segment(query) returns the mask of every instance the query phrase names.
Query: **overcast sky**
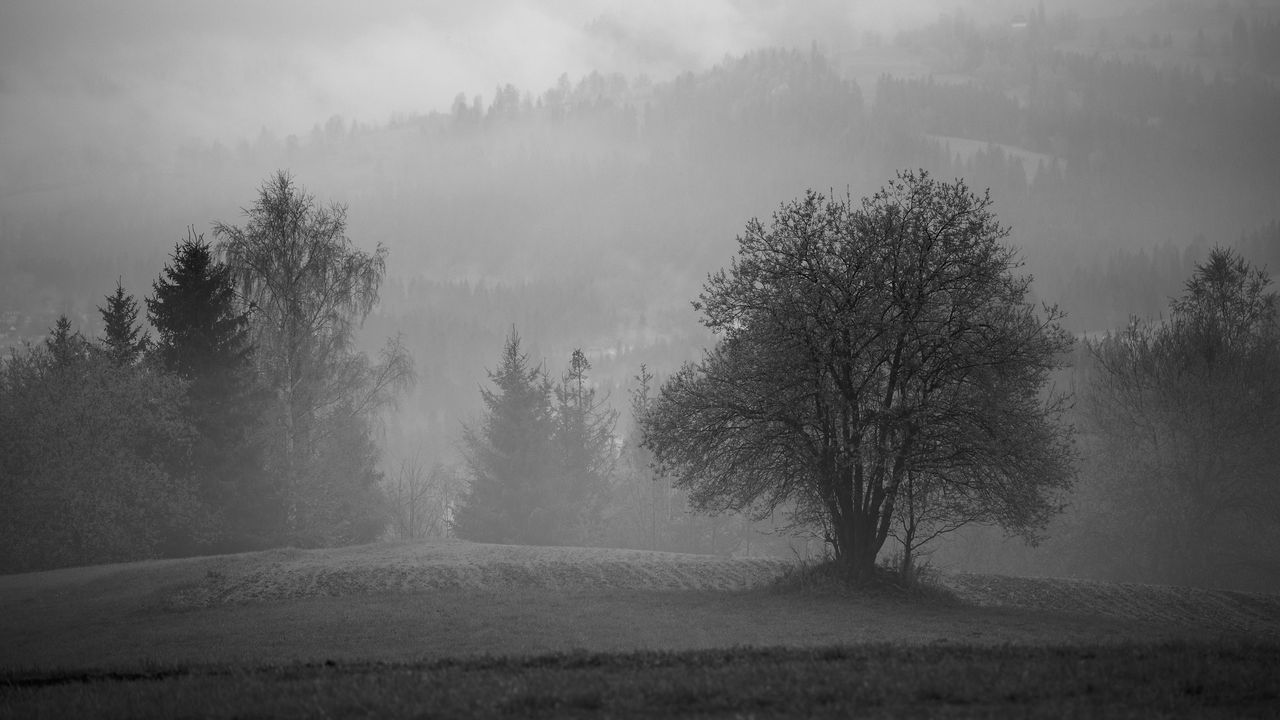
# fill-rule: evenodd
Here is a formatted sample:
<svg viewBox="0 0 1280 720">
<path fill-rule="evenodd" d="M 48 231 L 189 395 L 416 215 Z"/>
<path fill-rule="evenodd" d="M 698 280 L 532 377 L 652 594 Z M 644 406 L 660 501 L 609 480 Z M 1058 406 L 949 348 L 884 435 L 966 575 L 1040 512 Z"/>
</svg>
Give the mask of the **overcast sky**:
<svg viewBox="0 0 1280 720">
<path fill-rule="evenodd" d="M 180 0 L 3 0 L 0 11 L 0 142 L 31 145 L 111 141 L 174 145 L 189 139 L 235 141 L 256 135 L 263 126 L 277 134 L 302 133 L 333 115 L 382 124 L 393 114 L 446 109 L 458 91 L 490 98 L 497 83 L 511 83 L 534 94 L 552 86 L 563 72 L 575 79 L 594 69 L 663 79 L 681 71 L 704 69 L 725 56 L 776 42 L 802 42 L 803 16 L 822 6 L 846 16 L 853 26 L 887 33 L 937 16 L 939 11 L 974 0 L 853 1 L 817 0 L 790 3 L 767 0 L 558 0 L 538 3 L 509 0 L 392 1 L 302 0 L 191 2 Z"/>
</svg>

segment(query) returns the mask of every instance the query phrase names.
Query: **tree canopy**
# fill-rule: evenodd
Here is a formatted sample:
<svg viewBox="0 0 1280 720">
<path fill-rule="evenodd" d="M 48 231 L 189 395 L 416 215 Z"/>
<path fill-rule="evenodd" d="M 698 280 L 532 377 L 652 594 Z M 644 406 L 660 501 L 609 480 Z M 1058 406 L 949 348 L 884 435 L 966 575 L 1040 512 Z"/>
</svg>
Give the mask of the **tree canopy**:
<svg viewBox="0 0 1280 720">
<path fill-rule="evenodd" d="M 532 366 L 520 347 L 520 338 L 513 328 L 505 343 L 500 365 L 488 374 L 496 389 L 480 391 L 487 413 L 481 424 L 464 428 L 464 455 L 471 474 L 471 486 L 454 512 L 453 531 L 460 537 L 477 541 L 547 545 L 585 545 L 598 541 L 616 458 L 613 445 L 617 413 L 607 410 L 588 381 L 589 362 L 580 349 L 572 353 L 569 368 L 559 383 L 553 384 L 541 366 Z"/>
<path fill-rule="evenodd" d="M 1270 277 L 1229 249 L 1215 248 L 1187 281 L 1183 295 L 1173 300 L 1167 321 L 1134 323 L 1091 344 L 1092 369 L 1085 406 L 1097 484 L 1089 498 L 1097 501 L 1098 513 L 1086 522 L 1092 536 L 1105 538 L 1110 555 L 1095 558 L 1124 578 L 1152 582 L 1243 586 L 1266 590 L 1280 565 L 1280 523 L 1276 522 L 1280 493 L 1275 474 L 1280 455 L 1280 328 L 1277 324 L 1277 294 L 1269 289 Z"/>
<path fill-rule="evenodd" d="M 460 538 L 490 542 L 528 544 L 549 544 L 552 530 L 533 517 L 541 512 L 544 496 L 555 472 L 551 441 L 554 431 L 554 418 L 551 403 L 551 384 L 540 366 L 531 366 L 528 357 L 520 348 L 520 338 L 513 328 L 505 343 L 500 363 L 489 375 L 495 389 L 481 389 L 486 415 L 481 425 L 465 427 L 463 438 L 464 454 L 471 476 L 471 484 L 453 518 L 453 530 Z"/>
<path fill-rule="evenodd" d="M 381 531 L 369 518 L 379 514 L 373 509 L 383 502 L 367 422 L 413 381 L 412 359 L 394 336 L 386 344 L 377 363 L 354 349 L 354 333 L 377 303 L 388 249 L 380 245 L 372 252 L 359 249 L 346 234 L 346 206 L 339 204 L 321 205 L 286 172 L 280 170 L 261 186 L 256 202 L 245 210 L 245 225 L 214 224 L 220 250 L 244 298 L 250 303 L 256 365 L 265 385 L 275 394 L 279 422 L 278 471 L 283 478 L 286 523 L 296 542 L 323 544 L 373 539 Z M 325 461 L 335 450 L 331 443 L 347 443 L 348 454 L 340 465 Z"/>
<path fill-rule="evenodd" d="M 111 295 L 106 296 L 106 306 L 98 306 L 105 328 L 102 345 L 114 364 L 121 367 L 130 366 L 136 363 L 148 349 L 150 339 L 137 321 L 139 309 L 134 297 L 125 293 L 122 285 L 118 279 L 116 291 Z"/>
<path fill-rule="evenodd" d="M 148 318 L 159 335 L 150 355 L 157 366 L 185 381 L 187 401 L 182 410 L 197 436 L 184 463 L 207 505 L 216 516 L 212 546 L 224 550 L 263 546 L 279 530 L 283 520 L 281 490 L 267 472 L 266 415 L 269 397 L 255 375 L 248 309 L 237 294 L 230 267 L 217 261 L 213 248 L 191 228 L 186 239 L 179 242 L 160 276 L 152 283 L 153 295 L 147 298 Z"/>
<path fill-rule="evenodd" d="M 190 448 L 191 432 L 182 415 L 183 384 L 177 378 L 154 372 L 146 363 L 121 367 L 109 353 L 98 351 L 61 316 L 45 342 L 12 350 L 0 363 L 0 572 L 20 572 L 59 566 L 155 557 L 191 545 L 192 537 L 204 531 L 204 509 L 185 478 L 172 472 L 173 460 Z"/>
<path fill-rule="evenodd" d="M 1072 430 L 1062 421 L 1067 397 L 1044 390 L 1050 373 L 1061 365 L 1074 340 L 1059 325 L 1056 307 L 1038 309 L 1027 300 L 1030 277 L 1014 273 L 1021 263 L 1003 242 L 1009 233 L 992 213 L 990 196 L 973 194 L 962 181 L 944 184 L 922 173 L 904 173 L 860 205 L 811 192 L 777 210 L 769 228 L 755 219 L 748 223 L 730 267 L 709 276 L 695 307 L 719 340 L 700 362 L 687 364 L 666 382 L 645 420 L 646 442 L 663 468 L 690 490 L 694 505 L 705 510 L 751 508 L 763 516 L 786 504 L 800 522 L 821 527 L 837 558 L 857 577 L 868 577 L 891 529 L 904 488 L 912 478 L 927 478 L 975 521 L 994 522 L 1032 539 L 1056 509 L 1055 492 L 1068 488 L 1073 472 Z"/>
</svg>

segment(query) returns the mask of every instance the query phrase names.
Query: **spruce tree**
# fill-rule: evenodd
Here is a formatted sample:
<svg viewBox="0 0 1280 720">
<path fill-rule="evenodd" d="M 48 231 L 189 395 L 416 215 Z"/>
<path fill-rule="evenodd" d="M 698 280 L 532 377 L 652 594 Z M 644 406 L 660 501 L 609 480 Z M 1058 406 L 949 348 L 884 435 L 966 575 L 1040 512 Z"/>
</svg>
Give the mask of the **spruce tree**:
<svg viewBox="0 0 1280 720">
<path fill-rule="evenodd" d="M 187 239 L 178 243 L 171 259 L 153 285 L 153 297 L 147 298 L 148 318 L 159 334 L 152 355 L 161 368 L 187 380 L 188 417 L 198 436 L 190 458 L 190 472 L 195 475 L 204 499 L 217 513 L 215 533 L 218 549 L 233 550 L 269 544 L 281 522 L 279 489 L 272 486 L 266 472 L 266 440 L 263 419 L 267 404 L 254 372 L 248 313 L 237 296 L 230 269 L 218 261 L 203 237 L 190 230 Z"/>
<path fill-rule="evenodd" d="M 554 540 L 554 511 L 547 504 L 547 488 L 553 482 L 557 467 L 552 444 L 554 421 L 551 403 L 551 387 L 541 367 L 530 367 L 528 356 L 520 351 L 520 339 L 514 328 L 506 341 L 499 369 L 488 374 L 496 389 L 481 391 L 487 417 L 478 425 L 464 428 L 464 454 L 471 476 L 471 486 L 453 517 L 453 530 L 458 537 L 476 541 L 521 544 L 546 544 Z"/>
<path fill-rule="evenodd" d="M 598 398 L 588 379 L 591 364 L 582 351 L 578 349 L 572 353 L 569 368 L 555 389 L 556 404 L 555 442 L 560 468 L 554 487 L 549 488 L 549 506 L 555 508 L 554 533 L 559 543 L 588 544 L 600 537 L 603 512 L 617 460 L 614 443 L 617 413 L 607 407 L 604 399 Z"/>
<path fill-rule="evenodd" d="M 78 331 L 73 331 L 69 319 L 64 315 L 60 315 L 45 341 L 46 347 L 50 355 L 51 365 L 54 371 L 69 368 L 78 360 L 83 360 L 87 356 L 88 344 Z"/>
<path fill-rule="evenodd" d="M 202 236 L 189 231 L 188 239 L 178 242 L 170 263 L 153 285 L 154 296 L 147 299 L 148 318 L 159 334 L 155 350 L 160 364 L 167 370 L 205 387 L 199 389 L 217 390 L 244 377 L 251 366 L 251 346 L 248 315 L 237 297 L 230 268 L 216 261 L 211 247 Z"/>
<path fill-rule="evenodd" d="M 149 336 L 143 331 L 138 319 L 139 308 L 134 296 L 125 293 L 119 278 L 116 291 L 112 294 L 105 296 L 106 306 L 98 308 L 105 324 L 105 334 L 102 340 L 102 344 L 112 363 L 118 367 L 128 367 L 137 363 L 149 346 Z"/>
</svg>

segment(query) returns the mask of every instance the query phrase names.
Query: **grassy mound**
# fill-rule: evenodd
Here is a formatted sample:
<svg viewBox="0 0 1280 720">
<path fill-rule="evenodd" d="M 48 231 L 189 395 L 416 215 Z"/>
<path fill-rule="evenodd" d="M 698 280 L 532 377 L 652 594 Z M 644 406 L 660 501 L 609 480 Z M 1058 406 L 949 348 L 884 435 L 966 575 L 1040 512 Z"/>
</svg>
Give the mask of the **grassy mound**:
<svg viewBox="0 0 1280 720">
<path fill-rule="evenodd" d="M 0 593 L 13 609 L 43 605 L 148 608 L 171 611 L 310 599 L 407 594 L 441 591 L 508 594 L 517 590 L 559 594 L 630 591 L 736 591 L 767 587 L 776 592 L 801 592 L 850 598 L 958 603 L 969 606 L 1107 618 L 1276 638 L 1280 636 L 1280 596 L 1181 587 L 968 574 L 943 574 L 924 586 L 906 589 L 889 577 L 852 589 L 834 564 L 801 564 L 779 559 L 739 559 L 647 551 L 593 548 L 508 546 L 446 541 L 389 543 L 319 550 L 285 549 L 235 555 L 72 568 L 0 577 Z"/>
<path fill-rule="evenodd" d="M 361 547 L 306 551 L 292 550 L 251 559 L 231 558 L 208 570 L 202 582 L 174 593 L 170 601 L 181 607 L 327 596 L 415 592 L 430 590 L 506 591 L 523 587 L 563 591 L 600 590 L 742 590 L 768 582 L 784 570 L 784 561 L 764 559 L 736 559 L 646 551 L 587 548 L 487 545 L 456 541 L 432 543 L 397 543 Z"/>
<path fill-rule="evenodd" d="M 167 609 L 201 608 L 220 605 L 326 597 L 450 590 L 475 591 L 505 591 L 522 588 L 569 592 L 601 590 L 743 590 L 771 582 L 785 571 L 789 563 L 775 559 L 739 559 L 647 551 L 589 548 L 488 545 L 457 541 L 421 543 L 386 543 L 344 548 L 309 550 L 287 549 L 223 556 L 74 568 L 0 577 L 0 592 L 31 596 L 67 594 L 146 601 Z"/>
<path fill-rule="evenodd" d="M 249 667 L 329 658 L 341 661 L 397 661 L 501 655 L 522 656 L 571 651 L 702 650 L 750 645 L 801 647 L 887 643 L 916 647 L 957 644 L 967 647 L 1073 645 L 1125 642 L 1273 640 L 1280 636 L 1280 598 L 1186 589 L 985 576 L 943 576 L 944 590 L 907 592 L 891 585 L 848 592 L 808 591 L 780 578 L 820 584 L 822 575 L 797 573 L 792 562 L 599 549 L 515 547 L 450 542 L 383 544 L 331 550 L 283 550 L 227 556 L 68 569 L 0 577 L 0 668 L 129 669 L 154 663 L 225 664 Z"/>
</svg>

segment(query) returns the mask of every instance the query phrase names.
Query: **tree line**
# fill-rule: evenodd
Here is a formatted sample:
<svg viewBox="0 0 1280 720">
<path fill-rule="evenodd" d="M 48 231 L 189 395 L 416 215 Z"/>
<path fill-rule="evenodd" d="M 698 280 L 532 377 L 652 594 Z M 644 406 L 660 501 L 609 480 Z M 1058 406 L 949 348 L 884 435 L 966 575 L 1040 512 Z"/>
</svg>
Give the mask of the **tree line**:
<svg viewBox="0 0 1280 720">
<path fill-rule="evenodd" d="M 931 541 L 974 526 L 996 528 L 1034 544 L 1049 538 L 1059 570 L 1150 581 L 1271 588 L 1280 576 L 1276 432 L 1280 430 L 1280 327 L 1269 275 L 1231 249 L 1215 248 L 1195 268 L 1164 319 L 1135 319 L 1125 328 L 1081 339 L 1064 330 L 1058 307 L 1039 303 L 988 193 L 906 171 L 860 202 L 810 191 L 780 207 L 769 222 L 748 221 L 729 266 L 708 276 L 694 304 L 715 344 L 660 381 L 642 366 L 630 393 L 630 428 L 624 433 L 581 348 L 558 377 L 529 359 L 513 326 L 481 396 L 484 414 L 461 430 L 463 469 L 405 467 L 393 482 L 383 483 L 371 422 L 413 378 L 412 363 L 394 337 L 376 361 L 352 349 L 352 335 L 377 301 L 387 251 L 361 252 L 345 235 L 345 206 L 320 206 L 283 172 L 267 181 L 242 225 L 215 224 L 216 247 L 191 230 L 144 300 L 154 339 L 142 330 L 139 304 L 119 284 L 101 308 L 104 336 L 86 340 L 62 317 L 43 342 L 10 352 L 0 375 L 4 566 L 7 570 L 295 544 L 345 544 L 395 536 L 449 535 L 485 542 L 734 551 L 752 534 L 745 517 L 812 533 L 849 576 L 868 581 L 889 552 L 909 580 Z"/>
<path fill-rule="evenodd" d="M 1194 269 L 1166 319 L 1133 320 L 1125 329 L 1079 339 L 1063 329 L 1058 307 L 1039 304 L 988 195 L 911 171 L 862 202 L 811 192 L 780 207 L 769 223 L 749 221 L 730 266 L 710 275 L 695 303 L 716 343 L 654 387 L 643 370 L 631 398 L 636 435 L 620 448 L 610 441 L 617 417 L 582 390 L 589 365 L 578 351 L 558 384 L 529 363 L 513 330 L 484 398 L 486 417 L 463 434 L 471 485 L 455 508 L 453 530 L 465 539 L 538 544 L 615 544 L 603 527 L 625 517 L 626 480 L 612 473 L 621 467 L 682 493 L 678 501 L 701 513 L 733 512 L 815 533 L 838 568 L 865 582 L 890 555 L 900 575 L 912 581 L 939 538 L 976 527 L 998 528 L 1033 545 L 1052 538 L 1047 564 L 1071 574 L 1108 573 L 1113 579 L 1271 588 L 1280 574 L 1276 433 L 1280 427 L 1280 328 L 1269 275 L 1230 249 L 1215 247 Z"/>
<path fill-rule="evenodd" d="M 993 216 L 989 194 L 974 194 L 961 179 L 947 184 L 922 173 L 904 173 L 860 204 L 811 192 L 779 208 L 770 224 L 749 222 L 730 266 L 709 276 L 695 304 L 718 339 L 701 361 L 687 363 L 664 383 L 654 405 L 643 416 L 646 443 L 661 469 L 689 492 L 694 507 L 790 514 L 798 525 L 821 528 L 833 560 L 855 578 L 870 579 L 889 539 L 896 540 L 899 572 L 911 580 L 919 552 L 929 541 L 969 526 L 987 526 L 1038 544 L 1051 531 L 1060 535 L 1051 561 L 1074 560 L 1065 572 L 1111 575 L 1112 579 L 1273 589 L 1280 583 L 1280 483 L 1280 326 L 1270 276 L 1231 249 L 1216 247 L 1197 265 L 1164 319 L 1134 319 L 1126 328 L 1078 341 L 1061 327 L 1058 307 L 1035 304 L 1015 252 L 1003 242 L 1009 231 Z M 1077 396 L 1058 383 L 1074 366 Z"/>
<path fill-rule="evenodd" d="M 691 504 L 687 492 L 657 470 L 652 452 L 644 446 L 642 423 L 653 404 L 656 379 L 643 364 L 629 392 L 629 429 L 619 430 L 620 416 L 588 376 L 592 365 L 580 348 L 573 351 L 563 374 L 553 382 L 544 364 L 534 364 L 521 346 L 521 337 L 513 327 L 504 343 L 498 366 L 487 374 L 493 389 L 481 389 L 484 412 L 480 419 L 462 428 L 463 483 L 445 506 L 433 506 L 436 533 L 474 541 L 513 544 L 603 546 L 720 554 L 763 549 L 784 543 L 786 539 L 761 537 L 749 519 L 737 514 L 714 513 Z M 433 468 L 437 489 L 449 470 Z M 430 482 L 418 484 L 420 494 L 431 495 Z M 418 514 L 418 505 L 409 502 L 401 510 Z"/>
<path fill-rule="evenodd" d="M 216 246 L 190 228 L 145 298 L 146 317 L 156 336 L 143 331 L 140 303 L 119 285 L 100 308 L 104 335 L 87 339 L 62 316 L 44 341 L 13 349 L 0 367 L 0 477 L 4 496 L 0 568 L 12 571 L 77 564 L 252 549 L 282 544 L 313 545 L 368 541 L 382 534 L 387 517 L 371 423 L 413 378 L 412 360 L 393 337 L 376 360 L 353 348 L 353 333 L 376 302 L 385 270 L 385 247 L 363 252 L 346 236 L 346 207 L 320 204 L 283 171 L 264 183 L 241 225 L 215 224 Z"/>
</svg>

